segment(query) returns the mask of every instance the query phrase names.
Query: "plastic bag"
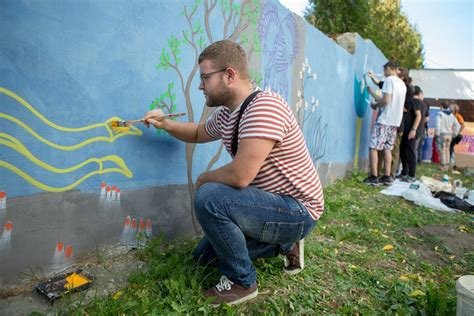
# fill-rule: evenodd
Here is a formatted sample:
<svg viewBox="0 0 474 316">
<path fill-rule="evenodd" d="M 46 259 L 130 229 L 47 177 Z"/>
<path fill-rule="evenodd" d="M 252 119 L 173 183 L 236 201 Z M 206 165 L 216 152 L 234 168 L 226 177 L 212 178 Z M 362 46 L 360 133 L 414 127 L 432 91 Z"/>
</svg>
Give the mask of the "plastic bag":
<svg viewBox="0 0 474 316">
<path fill-rule="evenodd" d="M 430 190 L 427 186 L 421 183 L 418 189 L 410 189 L 402 192 L 402 197 L 408 200 L 413 202 L 417 205 L 423 206 L 440 211 L 449 212 L 457 212 L 456 210 L 449 207 L 442 203 L 440 199 L 433 197 Z"/>
</svg>

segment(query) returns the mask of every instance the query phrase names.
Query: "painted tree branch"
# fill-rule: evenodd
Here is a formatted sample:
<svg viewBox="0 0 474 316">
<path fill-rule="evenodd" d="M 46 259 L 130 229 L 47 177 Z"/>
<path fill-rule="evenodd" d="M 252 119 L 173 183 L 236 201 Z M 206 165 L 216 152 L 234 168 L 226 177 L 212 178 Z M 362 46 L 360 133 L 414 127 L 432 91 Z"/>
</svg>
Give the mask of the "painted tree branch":
<svg viewBox="0 0 474 316">
<path fill-rule="evenodd" d="M 239 20 L 236 27 L 235 27 L 233 32 L 232 33 L 229 37 L 230 40 L 236 41 L 239 37 L 242 32 L 248 27 L 249 23 L 248 21 L 243 25 L 242 25 L 244 17 L 244 10 L 245 6 L 247 3 L 247 1 L 243 1 L 240 9 Z"/>
<path fill-rule="evenodd" d="M 217 152 L 216 153 L 212 158 L 209 163 L 206 169 L 206 172 L 211 170 L 212 166 L 217 162 L 221 154 L 222 150 L 224 146 L 223 142 L 221 141 L 220 145 Z"/>
<path fill-rule="evenodd" d="M 227 38 L 227 33 L 229 26 L 231 20 L 233 16 L 233 0 L 229 0 L 229 14 L 226 18 L 225 13 L 225 9 L 223 5 L 223 9 L 224 25 L 223 31 L 224 29 L 223 34 L 224 38 Z"/>
<path fill-rule="evenodd" d="M 213 41 L 213 39 L 209 24 L 209 12 L 212 12 L 215 7 L 217 3 L 217 0 L 213 1 L 212 0 L 209 6 L 208 1 L 209 0 L 205 0 L 205 4 L 204 2 L 205 8 L 204 21 L 206 32 L 208 38 L 210 43 L 214 42 Z"/>
<path fill-rule="evenodd" d="M 168 63 L 168 64 L 171 68 L 175 70 L 179 77 L 183 93 L 185 93 L 185 90 L 183 89 L 184 85 L 184 79 L 181 72 L 178 67 L 178 66 L 169 62 Z M 176 62 L 176 56 L 174 52 L 172 51 L 173 58 L 174 58 Z"/>
</svg>

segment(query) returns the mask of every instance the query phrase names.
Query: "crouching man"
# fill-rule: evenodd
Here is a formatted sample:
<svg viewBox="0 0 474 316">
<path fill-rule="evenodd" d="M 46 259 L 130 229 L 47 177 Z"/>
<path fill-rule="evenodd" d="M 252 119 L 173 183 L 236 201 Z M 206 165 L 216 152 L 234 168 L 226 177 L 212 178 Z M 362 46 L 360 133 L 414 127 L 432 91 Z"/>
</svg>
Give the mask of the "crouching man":
<svg viewBox="0 0 474 316">
<path fill-rule="evenodd" d="M 165 130 L 178 139 L 186 142 L 199 143 L 222 140 L 233 161 L 217 169 L 201 174 L 196 181 L 195 210 L 196 216 L 205 234 L 194 254 L 199 263 L 217 265 L 222 275 L 218 284 L 205 293 L 206 297 L 214 296 L 213 306 L 222 303 L 237 304 L 257 296 L 257 275 L 252 261 L 257 258 L 272 257 L 282 254 L 285 260 L 284 272 L 295 275 L 304 268 L 304 247 L 303 238 L 310 233 L 324 209 L 323 192 L 317 172 L 308 152 L 302 133 L 288 104 L 279 95 L 269 92 L 256 91 L 250 80 L 245 50 L 235 42 L 225 40 L 212 43 L 199 55 L 200 83 L 199 89 L 203 91 L 207 106 L 216 109 L 205 123 L 187 123 L 155 118 L 163 113 L 157 109 L 146 114 L 146 123 Z"/>
</svg>

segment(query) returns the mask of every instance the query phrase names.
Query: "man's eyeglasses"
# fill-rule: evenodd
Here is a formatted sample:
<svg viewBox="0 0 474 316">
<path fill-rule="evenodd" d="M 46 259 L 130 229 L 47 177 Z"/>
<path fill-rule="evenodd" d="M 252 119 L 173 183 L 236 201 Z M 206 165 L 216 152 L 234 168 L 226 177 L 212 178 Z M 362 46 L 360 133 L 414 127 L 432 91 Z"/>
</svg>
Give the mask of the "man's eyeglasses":
<svg viewBox="0 0 474 316">
<path fill-rule="evenodd" d="M 200 75 L 201 83 L 204 85 L 207 80 L 208 79 L 213 75 L 217 73 L 226 71 L 227 69 L 228 68 L 223 68 L 225 69 L 221 69 L 213 72 L 208 73 L 204 73 Z"/>
</svg>

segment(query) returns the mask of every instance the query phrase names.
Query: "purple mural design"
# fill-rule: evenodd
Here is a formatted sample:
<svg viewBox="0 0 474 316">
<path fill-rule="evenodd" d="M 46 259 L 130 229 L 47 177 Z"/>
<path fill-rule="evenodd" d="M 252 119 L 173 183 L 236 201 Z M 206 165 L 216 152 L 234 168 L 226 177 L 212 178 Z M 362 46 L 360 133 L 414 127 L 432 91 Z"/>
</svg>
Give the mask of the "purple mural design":
<svg viewBox="0 0 474 316">
<path fill-rule="evenodd" d="M 261 17 L 260 17 L 258 30 L 261 38 L 262 51 L 268 62 L 264 71 L 263 86 L 266 90 L 268 88 L 280 94 L 284 99 L 288 99 L 289 83 L 289 73 L 291 66 L 295 59 L 298 53 L 297 30 L 297 26 L 295 18 L 292 13 L 287 14 L 281 21 L 278 14 L 277 6 L 274 1 L 266 1 L 262 8 Z"/>
</svg>

